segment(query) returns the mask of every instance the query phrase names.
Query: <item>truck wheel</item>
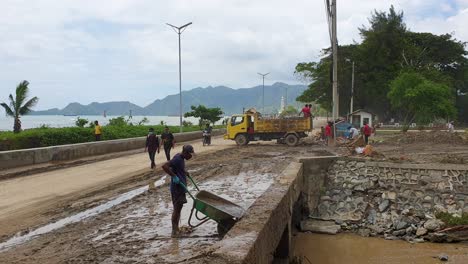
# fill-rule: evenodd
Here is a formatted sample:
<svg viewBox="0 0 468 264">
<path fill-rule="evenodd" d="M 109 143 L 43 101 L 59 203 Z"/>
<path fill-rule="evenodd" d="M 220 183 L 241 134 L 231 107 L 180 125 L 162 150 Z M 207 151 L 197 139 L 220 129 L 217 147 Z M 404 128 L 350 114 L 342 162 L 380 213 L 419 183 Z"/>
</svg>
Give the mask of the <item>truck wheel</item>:
<svg viewBox="0 0 468 264">
<path fill-rule="evenodd" d="M 240 134 L 236 136 L 235 139 L 237 145 L 242 146 L 248 144 L 248 141 L 246 135 L 242 134 Z"/>
<path fill-rule="evenodd" d="M 299 139 L 296 135 L 292 134 L 290 134 L 286 136 L 285 140 L 287 145 L 290 146 L 296 146 L 299 140 Z"/>
</svg>

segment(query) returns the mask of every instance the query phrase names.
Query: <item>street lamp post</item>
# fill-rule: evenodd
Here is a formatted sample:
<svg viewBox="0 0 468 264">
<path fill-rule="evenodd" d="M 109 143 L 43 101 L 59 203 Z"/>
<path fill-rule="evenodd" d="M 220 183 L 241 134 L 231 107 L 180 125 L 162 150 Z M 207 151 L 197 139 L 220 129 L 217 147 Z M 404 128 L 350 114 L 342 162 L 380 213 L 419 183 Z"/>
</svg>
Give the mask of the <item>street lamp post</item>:
<svg viewBox="0 0 468 264">
<path fill-rule="evenodd" d="M 182 81 L 181 74 L 181 36 L 182 32 L 186 29 L 186 27 L 192 24 L 192 22 L 191 22 L 179 27 L 178 27 L 171 24 L 167 23 L 166 24 L 174 29 L 174 31 L 178 34 L 179 54 L 179 83 L 180 103 L 179 107 L 180 117 L 180 132 L 183 132 L 182 115 L 182 100 L 181 79 Z"/>
<path fill-rule="evenodd" d="M 351 62 L 352 64 L 352 73 L 351 88 L 350 105 L 350 114 L 353 113 L 353 104 L 354 88 L 354 82 L 355 66 L 355 62 L 350 60 L 351 59 L 346 59 L 347 62 Z"/>
<path fill-rule="evenodd" d="M 264 90 L 265 86 L 264 85 L 265 76 L 269 74 L 270 73 L 261 74 L 263 73 L 257 73 L 262 76 L 263 82 L 262 87 L 263 85 L 262 94 L 262 112 L 264 115 L 264 97 L 265 99 L 264 93 L 265 95 Z"/>
</svg>

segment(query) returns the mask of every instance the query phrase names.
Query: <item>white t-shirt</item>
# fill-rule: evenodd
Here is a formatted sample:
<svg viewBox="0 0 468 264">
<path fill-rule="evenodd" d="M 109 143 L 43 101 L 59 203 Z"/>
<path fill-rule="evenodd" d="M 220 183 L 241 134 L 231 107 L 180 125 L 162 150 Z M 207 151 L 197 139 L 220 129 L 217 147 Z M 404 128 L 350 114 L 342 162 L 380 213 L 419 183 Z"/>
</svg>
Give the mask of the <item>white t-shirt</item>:
<svg viewBox="0 0 468 264">
<path fill-rule="evenodd" d="M 349 131 L 351 139 L 352 138 L 356 138 L 359 134 L 359 132 L 356 128 L 352 127 Z"/>
</svg>

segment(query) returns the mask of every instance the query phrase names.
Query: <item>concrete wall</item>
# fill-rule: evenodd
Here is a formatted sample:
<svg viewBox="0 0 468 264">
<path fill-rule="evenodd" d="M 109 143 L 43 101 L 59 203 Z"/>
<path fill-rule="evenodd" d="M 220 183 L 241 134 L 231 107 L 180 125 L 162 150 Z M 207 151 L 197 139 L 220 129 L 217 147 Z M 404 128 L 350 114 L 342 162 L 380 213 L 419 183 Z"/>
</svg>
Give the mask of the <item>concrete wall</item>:
<svg viewBox="0 0 468 264">
<path fill-rule="evenodd" d="M 30 149 L 7 151 L 0 152 L 0 169 L 6 169 L 43 163 L 57 161 L 63 161 L 77 159 L 90 156 L 106 154 L 137 149 L 145 146 L 146 137 L 137 137 L 139 138 L 134 138 L 85 143 L 65 145 Z M 177 142 L 181 142 L 199 139 L 201 140 L 201 134 L 200 130 L 195 132 L 179 133 L 173 133 Z M 215 136 L 224 134 L 226 130 L 223 129 L 219 130 L 214 130 L 213 135 Z"/>
<path fill-rule="evenodd" d="M 300 159 L 300 163 L 292 162 L 282 173 L 275 182 L 255 202 L 248 210 L 241 220 L 230 230 L 224 238 L 213 246 L 209 256 L 200 260 L 196 260 L 190 263 L 209 263 L 213 264 L 224 263 L 241 264 L 248 263 L 263 264 L 271 263 L 275 259 L 281 259 L 287 257 L 290 250 L 292 218 L 300 197 L 310 190 L 319 190 L 327 169 L 336 157 L 316 158 L 306 158 Z"/>
</svg>

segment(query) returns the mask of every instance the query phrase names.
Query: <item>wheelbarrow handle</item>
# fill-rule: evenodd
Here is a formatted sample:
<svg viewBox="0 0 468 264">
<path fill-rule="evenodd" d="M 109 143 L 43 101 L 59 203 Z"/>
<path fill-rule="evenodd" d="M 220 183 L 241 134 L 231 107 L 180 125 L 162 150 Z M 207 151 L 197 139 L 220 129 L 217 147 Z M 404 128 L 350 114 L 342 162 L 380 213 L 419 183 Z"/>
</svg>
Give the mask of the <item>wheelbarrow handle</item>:
<svg viewBox="0 0 468 264">
<path fill-rule="evenodd" d="M 193 200 L 195 200 L 195 198 L 190 192 L 185 184 L 181 182 L 177 183 L 179 184 L 183 187 Z M 175 177 L 177 177 L 176 175 Z"/>
<path fill-rule="evenodd" d="M 197 191 L 201 191 L 200 190 L 198 186 L 193 179 L 188 173 L 187 175 L 188 177 L 193 184 L 197 190 Z"/>
</svg>

